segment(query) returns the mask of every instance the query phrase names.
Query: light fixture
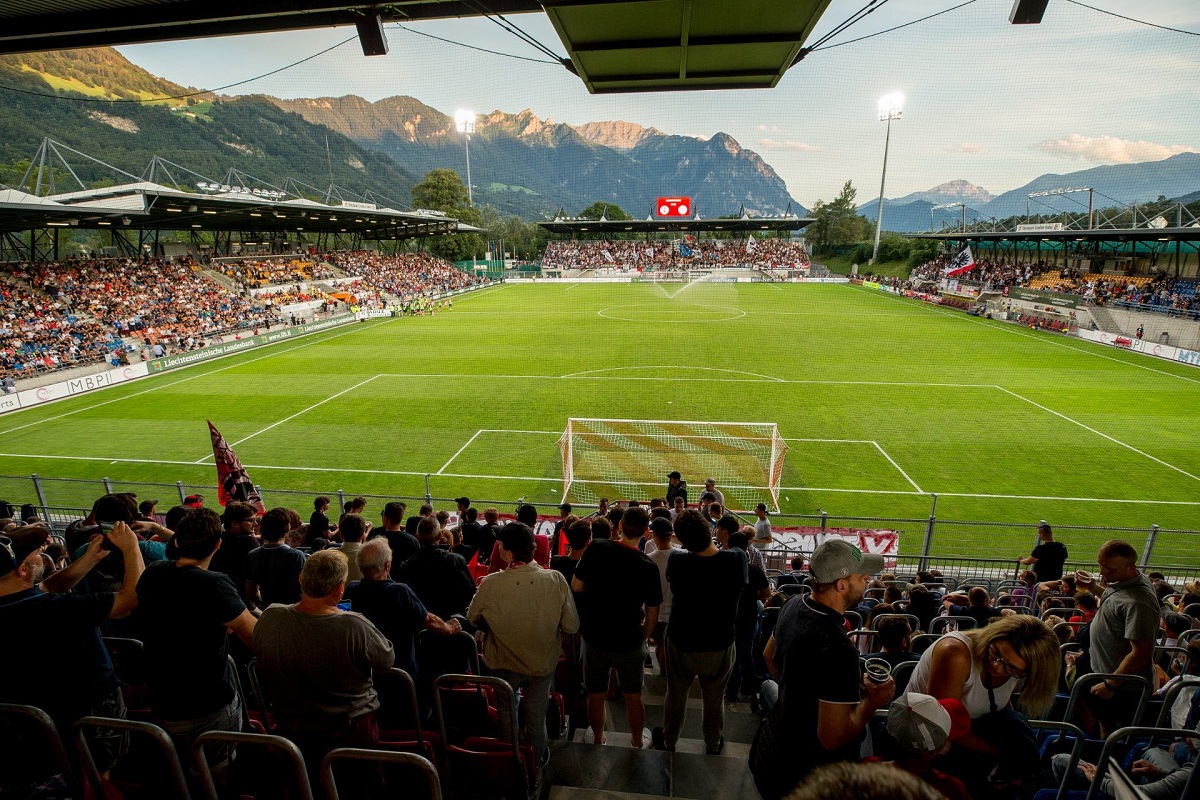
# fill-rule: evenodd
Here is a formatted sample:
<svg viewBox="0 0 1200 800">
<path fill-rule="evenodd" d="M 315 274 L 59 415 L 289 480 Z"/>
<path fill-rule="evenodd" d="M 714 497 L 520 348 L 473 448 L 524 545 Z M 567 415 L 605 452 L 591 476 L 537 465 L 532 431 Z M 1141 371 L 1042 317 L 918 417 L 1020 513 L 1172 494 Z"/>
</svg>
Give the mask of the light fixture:
<svg viewBox="0 0 1200 800">
<path fill-rule="evenodd" d="M 131 224 L 131 220 L 128 216 L 124 216 L 121 219 L 122 226 L 123 225 L 127 226 Z"/>
<path fill-rule="evenodd" d="M 886 171 L 890 138 L 890 125 L 892 120 L 899 120 L 902 115 L 905 98 L 901 92 L 892 92 L 881 97 L 878 103 L 879 120 L 887 122 L 887 129 L 885 137 L 885 148 L 881 181 L 881 187 L 878 202 L 876 226 L 872 258 L 869 263 L 874 264 L 878 257 L 883 220 L 884 193 L 886 182 Z"/>
</svg>

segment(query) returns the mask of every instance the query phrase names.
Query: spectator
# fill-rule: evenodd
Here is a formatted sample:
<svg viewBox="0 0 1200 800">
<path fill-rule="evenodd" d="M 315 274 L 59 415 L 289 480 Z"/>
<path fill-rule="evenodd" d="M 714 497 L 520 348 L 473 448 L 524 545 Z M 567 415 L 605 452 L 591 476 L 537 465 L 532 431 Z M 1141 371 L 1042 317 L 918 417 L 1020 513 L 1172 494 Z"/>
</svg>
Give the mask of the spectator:
<svg viewBox="0 0 1200 800">
<path fill-rule="evenodd" d="M 963 632 L 949 632 L 923 653 L 907 687 L 909 691 L 960 701 L 972 718 L 971 730 L 955 744 L 952 763 L 956 774 L 974 791 L 985 784 L 989 775 L 996 780 L 1020 780 L 1038 765 L 1037 743 L 1026 719 L 1011 710 L 1011 696 L 1020 688 L 1020 707 L 1036 718 L 1051 708 L 1061 672 L 1059 642 L 1047 624 L 1029 614 L 1001 618 L 982 628 Z"/>
<path fill-rule="evenodd" d="M 559 514 L 559 519 L 555 522 L 551 539 L 551 549 L 552 557 L 556 555 L 565 555 L 567 546 L 564 540 L 564 534 L 565 530 L 568 526 L 568 520 L 573 518 L 573 509 L 570 503 L 563 503 L 558 506 Z"/>
<path fill-rule="evenodd" d="M 1152 656 L 1159 624 L 1159 603 L 1151 588 L 1150 580 L 1136 568 L 1137 552 L 1129 543 L 1111 539 L 1100 547 L 1097 559 L 1101 577 L 1106 583 L 1099 609 L 1090 626 L 1090 657 L 1092 670 L 1096 673 L 1138 675 L 1153 683 Z M 1088 706 L 1105 737 L 1116 727 L 1130 724 L 1137 705 L 1138 689 L 1129 682 L 1115 683 L 1107 680 L 1096 683 L 1091 689 Z"/>
<path fill-rule="evenodd" d="M 966 788 L 961 780 L 934 768 L 934 758 L 950 749 L 950 744 L 961 738 L 970 729 L 970 717 L 960 702 L 952 699 L 938 700 L 930 696 L 913 692 L 903 695 L 890 704 L 887 719 L 887 739 L 895 745 L 895 766 L 925 781 L 948 800 L 971 800 Z"/>
<path fill-rule="evenodd" d="M 1089 623 L 1094 619 L 1099 607 L 1099 600 L 1092 592 L 1081 592 L 1075 596 L 1077 612 L 1070 616 L 1070 621 Z"/>
<path fill-rule="evenodd" d="M 292 606 L 273 605 L 264 611 L 254 631 L 254 648 L 265 694 L 277 721 L 279 732 L 297 744 L 310 766 L 319 765 L 327 750 L 340 746 L 371 747 L 378 741 L 378 727 L 373 714 L 380 704 L 373 685 L 372 671 L 390 668 L 396 659 L 392 645 L 363 615 L 339 610 L 348 572 L 344 555 L 331 549 L 312 554 L 305 563 L 300 579 L 302 598 Z"/>
<path fill-rule="evenodd" d="M 1054 540 L 1053 532 L 1050 525 L 1044 520 L 1039 523 L 1037 531 L 1040 542 L 1033 550 L 1029 556 L 1020 559 L 1019 563 L 1023 565 L 1032 565 L 1032 571 L 1037 575 L 1038 582 L 1046 582 L 1060 579 L 1063 575 L 1063 566 L 1068 557 L 1067 548 L 1061 543 Z"/>
<path fill-rule="evenodd" d="M 262 545 L 251 551 L 246 557 L 246 596 L 252 608 L 265 608 L 276 603 L 290 604 L 300 602 L 300 573 L 308 556 L 283 542 L 291 522 L 288 508 L 274 508 L 263 515 L 259 528 L 262 534 Z"/>
<path fill-rule="evenodd" d="M 712 540 L 710 524 L 698 511 L 687 509 L 678 516 L 674 525 L 675 535 L 687 552 L 674 552 L 668 560 L 666 576 L 672 593 L 672 609 L 666 637 L 667 681 L 663 727 L 653 730 L 654 745 L 660 749 L 673 750 L 678 740 L 685 716 L 688 693 L 693 682 L 699 677 L 703 700 L 703 736 L 708 754 L 720 754 L 724 746 L 724 718 L 723 695 L 732 670 L 735 655 L 736 619 L 738 601 L 748 581 L 746 557 L 739 551 L 720 550 Z"/>
<path fill-rule="evenodd" d="M 676 494 L 672 500 L 671 511 L 671 521 L 673 522 L 677 518 L 679 513 L 686 509 L 686 496 L 683 494 Z"/>
<path fill-rule="evenodd" d="M 247 503 L 234 501 L 228 504 L 222 517 L 225 528 L 221 547 L 212 559 L 211 570 L 227 574 L 240 594 L 246 591 L 246 576 L 247 560 L 249 553 L 260 546 L 258 531 L 259 521 L 255 507 Z"/>
<path fill-rule="evenodd" d="M 656 658 L 660 675 L 666 676 L 666 633 L 670 619 L 673 597 L 666 573 L 670 556 L 680 548 L 672 542 L 673 528 L 671 521 L 664 518 L 651 519 L 650 528 L 654 549 L 647 548 L 648 556 L 658 569 L 663 601 L 659 608 L 658 620 L 652 632 Z"/>
<path fill-rule="evenodd" d="M 545 534 L 536 533 L 538 518 L 536 507 L 530 504 L 523 503 L 517 507 L 516 520 L 535 531 L 535 561 L 544 568 L 549 568 L 551 552 L 550 537 Z M 498 544 L 493 546 L 488 562 L 488 574 L 507 568 L 507 563 L 498 556 Z"/>
<path fill-rule="evenodd" d="M 865 658 L 878 658 L 888 662 L 893 669 L 901 663 L 918 660 L 920 656 L 911 650 L 910 637 L 912 632 L 909 620 L 902 616 L 894 616 L 881 621 L 877 628 L 877 641 L 880 648 L 879 652 L 869 653 Z"/>
<path fill-rule="evenodd" d="M 1172 687 L 1185 679 L 1200 676 L 1200 638 L 1193 638 L 1187 645 L 1187 656 L 1175 656 L 1168 670 L 1176 673 L 1155 693 L 1155 697 L 1165 697 Z M 1171 726 L 1178 729 L 1184 729 L 1191 704 L 1197 690 L 1195 685 L 1181 687 L 1171 710 Z"/>
<path fill-rule="evenodd" d="M 718 545 L 728 550 L 730 537 L 740 531 L 751 535 L 752 531 L 747 527 L 744 531 L 736 518 L 728 514 L 722 514 L 715 522 L 714 534 Z M 760 549 L 745 550 L 748 563 L 757 567 L 765 572 L 765 560 Z M 715 503 L 709 509 L 717 507 Z"/>
<path fill-rule="evenodd" d="M 871 574 L 883 571 L 883 556 L 865 553 L 842 539 L 829 539 L 813 552 L 809 567 L 816 584 L 811 595 L 785 604 L 763 654 L 770 673 L 779 683 L 780 697 L 770 716 L 758 729 L 749 759 L 756 785 L 764 800 L 777 800 L 788 795 L 800 780 L 816 767 L 839 761 L 857 761 L 859 743 L 874 712 L 891 701 L 896 686 L 890 677 L 880 684 L 861 676 L 857 651 L 846 634 L 843 613 L 862 598 Z"/>
<path fill-rule="evenodd" d="M 486 507 L 483 513 L 484 520 L 477 533 L 478 538 L 473 545 L 479 554 L 479 563 L 488 564 L 495 545 L 496 538 L 502 527 L 499 523 L 499 511 L 493 507 Z M 465 544 L 472 544 L 470 540 L 465 540 Z"/>
<path fill-rule="evenodd" d="M 49 539 L 49 529 L 41 525 L 20 526 L 0 538 L 0 621 L 13 659 L 12 647 L 20 647 L 20 668 L 29 680 L 0 680 L 0 702 L 33 705 L 50 715 L 64 741 L 69 741 L 72 723 L 86 715 L 125 718 L 126 708 L 113 664 L 103 642 L 100 627 L 106 620 L 127 614 L 137 607 L 136 585 L 145 566 L 135 533 L 124 522 L 117 522 L 110 531 L 94 538 L 69 568 L 46 578 L 42 553 Z M 105 542 L 115 548 L 123 562 L 123 582 L 117 592 L 70 592 L 73 587 L 105 558 Z M 98 770 L 105 773 L 122 757 L 128 744 L 125 733 L 89 729 L 85 734 Z"/>
<path fill-rule="evenodd" d="M 757 638 L 759 612 L 771 594 L 771 587 L 764 570 L 751 562 L 748 566 L 748 582 L 740 595 L 735 625 L 735 661 L 724 697 L 731 703 L 739 700 L 739 693 L 756 700 L 765 676 L 759 673 L 754 660 L 753 645 Z M 749 537 L 744 531 L 728 535 L 728 549 L 746 552 L 750 549 Z"/>
<path fill-rule="evenodd" d="M 422 519 L 434 516 L 434 510 L 432 506 L 428 504 L 422 504 L 419 508 L 417 515 L 411 516 L 405 521 L 405 529 L 410 535 L 417 536 L 417 528 Z"/>
<path fill-rule="evenodd" d="M 686 482 L 681 479 L 681 474 L 677 471 L 672 471 L 668 476 L 668 485 L 666 491 L 665 498 L 668 504 L 677 507 L 677 503 L 676 498 L 680 498 L 686 508 L 688 498 Z"/>
<path fill-rule="evenodd" d="M 941 611 L 937 597 L 932 593 L 928 591 L 927 587 L 918 583 L 909 590 L 907 612 L 917 617 L 920 622 L 920 626 L 923 631 L 928 631 L 933 618 Z"/>
<path fill-rule="evenodd" d="M 461 615 L 465 612 L 476 590 L 475 580 L 471 575 L 462 556 L 437 547 L 441 531 L 435 516 L 422 517 L 418 526 L 417 537 L 421 545 L 421 550 L 405 562 L 398 572 L 393 569 L 396 579 L 405 584 L 417 595 L 428 610 L 441 619 L 447 619 L 456 614 Z"/>
<path fill-rule="evenodd" d="M 589 519 L 575 520 L 562 534 L 568 547 L 565 555 L 552 556 L 550 568 L 563 574 L 564 578 L 570 583 L 575 573 L 576 567 L 592 540 L 591 523 Z M 577 606 L 581 598 L 576 595 Z"/>
<path fill-rule="evenodd" d="M 716 488 L 716 484 L 714 479 L 709 477 L 704 481 L 705 491 L 712 494 L 716 502 L 720 504 L 723 508 L 727 505 L 723 494 L 720 490 Z"/>
<path fill-rule="evenodd" d="M 469 506 L 464 512 L 458 530 L 458 537 L 460 542 L 455 551 L 469 560 L 478 555 L 481 560 L 485 554 L 481 554 L 479 548 L 481 541 L 483 524 L 479 522 L 477 509 Z M 489 554 L 492 542 L 488 544 Z"/>
<path fill-rule="evenodd" d="M 429 612 L 409 587 L 390 579 L 392 554 L 386 538 L 378 537 L 365 542 L 356 554 L 362 579 L 348 584 L 344 597 L 351 603 L 351 611 L 362 614 L 392 643 L 395 654 L 395 666 L 407 672 L 416 679 L 419 673 L 415 647 L 416 637 L 421 630 L 428 630 L 437 635 L 454 635 L 463 629 L 456 619 L 446 621 Z"/>
<path fill-rule="evenodd" d="M 406 531 L 403 524 L 406 504 L 398 501 L 392 501 L 385 505 L 381 515 L 383 526 L 383 532 L 373 532 L 370 536 L 385 536 L 391 549 L 393 562 L 392 571 L 393 580 L 397 579 L 399 569 L 405 560 L 417 554 L 421 548 L 420 544 L 416 537 Z"/>
<path fill-rule="evenodd" d="M 754 536 L 751 543 L 756 548 L 762 550 L 770 549 L 773 543 L 773 532 L 771 522 L 768 516 L 766 503 L 758 503 L 755 509 L 756 519 L 754 526 Z"/>
<path fill-rule="evenodd" d="M 654 630 L 663 598 L 657 569 L 652 561 L 636 548 L 650 524 L 645 508 L 629 508 L 623 517 L 617 540 L 592 542 L 577 565 L 571 583 L 573 591 L 586 596 L 586 604 L 581 615 L 585 688 L 588 694 L 588 717 L 593 741 L 599 745 L 605 742 L 606 704 L 610 669 L 615 671 L 624 702 L 633 747 L 639 749 L 648 744 L 649 731 L 644 729 L 644 707 L 642 701 L 643 668 L 647 653 L 646 642 Z"/>
<path fill-rule="evenodd" d="M 1001 611 L 991 606 L 990 597 L 986 589 L 976 586 L 965 593 L 959 592 L 950 593 L 943 598 L 942 602 L 948 616 L 962 616 L 974 619 L 976 627 L 983 627 L 993 620 L 1001 616 Z"/>
<path fill-rule="evenodd" d="M 141 617 L 151 713 L 156 723 L 172 737 L 179 752 L 186 753 L 200 734 L 208 730 L 241 731 L 242 709 L 235 676 L 229 660 L 228 633 L 236 635 L 248 648 L 252 646 L 256 619 L 227 575 L 210 569 L 214 555 L 222 545 L 221 517 L 207 508 L 194 509 L 184 518 L 174 539 L 179 560 L 150 563 L 137 583 L 138 612 Z M 210 766 L 220 775 L 230 765 L 234 747 L 226 745 L 207 751 Z"/>
<path fill-rule="evenodd" d="M 352 582 L 361 580 L 362 576 L 357 563 L 357 557 L 362 547 L 370 528 L 370 523 L 357 513 L 351 512 L 343 515 L 339 523 L 339 532 L 343 542 L 340 549 L 347 559 L 348 563 L 348 580 Z"/>
<path fill-rule="evenodd" d="M 817 767 L 787 796 L 787 800 L 845 800 L 850 797 L 856 800 L 947 800 L 944 795 L 928 783 L 895 765 L 843 762 Z"/>
<path fill-rule="evenodd" d="M 510 564 L 510 568 L 487 576 L 481 583 L 468 611 L 468 620 L 486 632 L 482 659 L 493 672 L 525 695 L 520 710 L 522 740 L 532 745 L 539 763 L 545 761 L 547 737 L 545 723 L 550 691 L 562 646 L 560 637 L 578 632 L 580 621 L 566 580 L 556 571 L 543 569 L 533 561 L 535 544 L 533 530 L 521 523 L 510 523 L 501 530 L 498 540 L 500 558 Z M 512 729 L 508 706 L 502 703 L 498 710 L 502 727 Z"/>
<path fill-rule="evenodd" d="M 327 513 L 330 503 L 330 498 L 326 496 L 319 496 L 314 499 L 314 510 L 310 518 L 307 534 L 306 546 L 319 549 L 337 532 L 337 528 L 330 523 Z"/>
</svg>

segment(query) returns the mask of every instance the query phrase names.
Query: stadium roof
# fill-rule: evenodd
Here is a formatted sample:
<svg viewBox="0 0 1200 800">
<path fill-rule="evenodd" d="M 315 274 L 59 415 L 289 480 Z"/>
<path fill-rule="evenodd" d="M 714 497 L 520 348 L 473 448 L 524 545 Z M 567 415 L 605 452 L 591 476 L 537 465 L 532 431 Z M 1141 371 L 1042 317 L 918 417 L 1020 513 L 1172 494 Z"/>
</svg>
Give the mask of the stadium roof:
<svg viewBox="0 0 1200 800">
<path fill-rule="evenodd" d="M 217 194 L 187 192 L 146 181 L 37 197 L 13 189 L 0 190 L 0 231 L 15 232 L 47 227 L 76 227 L 92 229 L 145 229 L 199 231 L 205 230 L 273 232 L 354 233 L 373 239 L 407 238 L 478 230 L 435 212 L 406 212 L 367 203 L 332 205 L 301 198 L 266 197 L 253 192 L 229 191 Z"/>
<path fill-rule="evenodd" d="M 569 56 L 563 65 L 581 77 L 591 93 L 684 89 L 773 88 L 788 69 L 800 59 L 803 45 L 832 0 L 540 0 L 394 0 L 385 4 L 327 0 L 77 0 L 0 0 L 0 54 L 160 41 L 358 24 L 365 49 L 386 52 L 381 23 L 514 14 L 546 11 Z"/>
<path fill-rule="evenodd" d="M 617 233 L 706 232 L 722 231 L 751 233 L 759 231 L 794 231 L 803 229 L 816 220 L 791 214 L 780 217 L 751 217 L 744 214 L 736 218 L 720 219 L 703 219 L 696 217 L 675 219 L 649 218 L 638 220 L 581 219 L 559 216 L 552 220 L 539 222 L 540 226 L 552 233 L 577 235 L 581 233 Z"/>
</svg>

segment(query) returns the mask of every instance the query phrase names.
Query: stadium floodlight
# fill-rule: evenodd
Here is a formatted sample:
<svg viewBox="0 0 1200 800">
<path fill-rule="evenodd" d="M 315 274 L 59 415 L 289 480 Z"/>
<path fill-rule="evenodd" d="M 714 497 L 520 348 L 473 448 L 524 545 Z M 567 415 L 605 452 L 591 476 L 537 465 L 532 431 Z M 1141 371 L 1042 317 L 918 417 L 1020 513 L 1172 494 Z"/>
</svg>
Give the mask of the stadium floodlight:
<svg viewBox="0 0 1200 800">
<path fill-rule="evenodd" d="M 456 111 L 454 117 L 457 131 L 465 136 L 467 184 L 469 205 L 473 205 L 473 191 L 471 179 L 469 148 L 470 139 L 476 128 L 476 112 L 461 109 Z"/>
<path fill-rule="evenodd" d="M 890 125 L 892 120 L 899 120 L 902 116 L 905 97 L 901 92 L 892 92 L 880 98 L 878 106 L 879 120 L 887 122 L 887 127 L 881 184 L 877 210 L 877 219 L 871 263 L 874 264 L 878 257 L 883 219 L 884 193 L 886 181 L 886 172 L 888 153 L 890 142 Z"/>
<path fill-rule="evenodd" d="M 779 492 L 787 446 L 774 423 L 570 418 L 559 443 L 563 466 L 563 501 L 595 502 L 599 497 L 640 498 L 662 495 L 669 472 L 676 470 L 697 484 L 709 476 L 715 479 L 731 509 L 750 510 L 761 501 L 778 510 Z"/>
</svg>

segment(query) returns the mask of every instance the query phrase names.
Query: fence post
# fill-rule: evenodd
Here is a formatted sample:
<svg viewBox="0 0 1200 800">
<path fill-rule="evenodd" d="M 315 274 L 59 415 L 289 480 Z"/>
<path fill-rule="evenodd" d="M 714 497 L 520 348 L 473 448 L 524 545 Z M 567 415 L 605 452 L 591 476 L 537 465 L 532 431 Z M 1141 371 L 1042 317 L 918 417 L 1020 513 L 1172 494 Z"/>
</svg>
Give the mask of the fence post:
<svg viewBox="0 0 1200 800">
<path fill-rule="evenodd" d="M 262 490 L 260 485 L 255 485 L 254 488 L 260 499 L 260 502 L 262 499 Z M 265 507 L 265 502 L 264 504 L 264 509 Z"/>
<path fill-rule="evenodd" d="M 931 510 L 928 519 L 922 547 L 922 553 L 919 566 L 920 571 L 928 571 L 928 562 L 931 551 L 936 519 L 937 493 L 931 494 L 932 499 Z"/>
<path fill-rule="evenodd" d="M 110 478 L 104 477 L 102 480 L 104 487 L 106 495 L 112 495 L 113 493 L 112 484 Z"/>
<path fill-rule="evenodd" d="M 824 532 L 827 526 L 827 513 L 823 509 L 819 509 L 821 514 L 821 530 Z"/>
<path fill-rule="evenodd" d="M 182 481 L 177 481 L 176 484 L 179 497 L 179 503 L 181 506 L 184 504 L 186 496 Z"/>
<path fill-rule="evenodd" d="M 340 489 L 337 491 L 338 501 L 338 507 L 337 514 L 340 516 L 344 512 L 345 506 L 345 492 Z"/>
<path fill-rule="evenodd" d="M 37 499 L 42 512 L 42 519 L 47 522 L 51 522 L 47 501 L 41 481 L 40 476 L 34 472 L 31 476 L 34 486 Z"/>
<path fill-rule="evenodd" d="M 430 480 L 431 476 L 430 473 L 426 473 L 424 477 L 425 485 L 425 497 L 427 505 L 432 505 L 432 498 Z"/>
<path fill-rule="evenodd" d="M 1157 536 L 1160 530 L 1160 526 L 1156 524 L 1152 524 L 1145 543 L 1141 561 L 1141 567 L 1146 568 L 1150 563 L 1153 550 Z"/>
</svg>

